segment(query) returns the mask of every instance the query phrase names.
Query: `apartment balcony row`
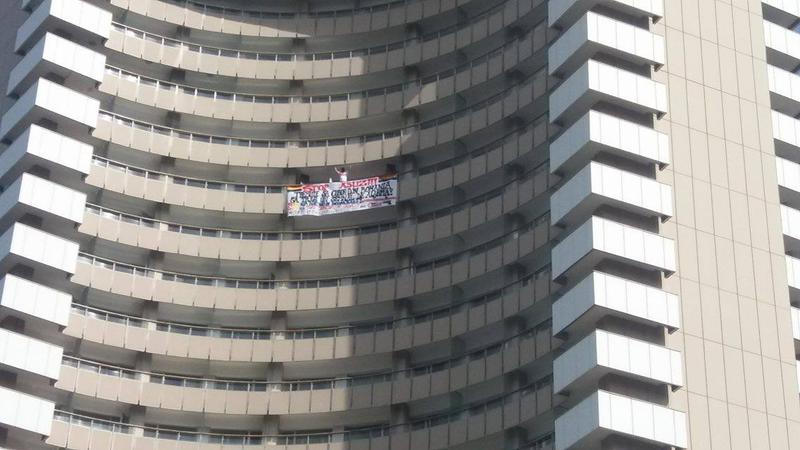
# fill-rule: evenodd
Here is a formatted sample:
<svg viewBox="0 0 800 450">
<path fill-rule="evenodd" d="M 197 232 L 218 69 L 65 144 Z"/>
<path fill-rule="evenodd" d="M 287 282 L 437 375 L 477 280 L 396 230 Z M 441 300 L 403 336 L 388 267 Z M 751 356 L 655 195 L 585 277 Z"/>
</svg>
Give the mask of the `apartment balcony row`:
<svg viewBox="0 0 800 450">
<path fill-rule="evenodd" d="M 538 196 L 546 192 L 548 184 L 546 172 L 541 169 L 511 182 L 505 186 L 448 207 L 403 220 L 371 224 L 363 227 L 342 227 L 323 230 L 291 231 L 248 231 L 181 224 L 133 215 L 90 203 L 74 222 L 81 223 L 78 232 L 106 240 L 149 250 L 155 250 L 167 253 L 207 258 L 246 261 L 308 261 L 369 255 L 399 250 L 454 237 L 524 209 L 529 209 L 541 200 Z M 40 209 L 39 214 L 48 210 Z"/>
<path fill-rule="evenodd" d="M 316 103 L 346 100 L 348 96 L 352 100 L 359 100 L 393 93 L 395 97 L 390 97 L 391 103 L 401 103 L 408 106 L 413 106 L 449 96 L 479 84 L 521 64 L 546 45 L 545 24 L 540 23 L 524 34 L 473 57 L 467 62 L 452 68 L 426 75 L 421 79 L 382 88 L 378 88 L 363 92 L 338 93 L 328 96 L 310 98 L 298 97 L 297 103 Z M 138 80 L 139 87 L 154 86 L 160 82 L 162 89 L 175 88 L 175 83 L 158 80 L 132 73 L 119 68 L 109 67 L 109 72 L 122 80 Z M 269 97 L 255 95 L 257 103 L 287 103 L 287 100 L 273 100 Z M 236 93 L 241 97 L 254 97 L 234 89 L 235 92 L 219 92 L 215 95 L 229 98 Z M 216 92 L 200 89 L 199 93 L 206 97 L 214 97 Z M 372 109 L 378 109 L 377 98 L 370 101 Z M 180 86 L 182 91 L 196 91 L 193 87 Z M 225 70 L 237 69 L 234 64 L 229 64 Z M 127 92 L 126 99 L 135 95 Z M 144 58 L 153 59 L 157 62 L 159 58 Z M 106 82 L 115 82 L 112 78 Z M 391 100 L 397 96 L 397 101 Z"/>
<path fill-rule="evenodd" d="M 202 276 L 161 271 L 86 255 L 80 256 L 72 282 L 95 289 L 140 299 L 210 308 L 271 311 L 276 310 L 320 309 L 363 305 L 433 292 L 492 273 L 508 264 L 529 259 L 549 242 L 548 225 L 543 222 L 528 231 L 514 232 L 501 240 L 493 241 L 489 245 L 436 261 L 390 271 L 338 278 L 291 280 L 264 280 Z M 536 276 L 537 292 L 549 293 L 549 281 L 544 277 Z"/>
<path fill-rule="evenodd" d="M 528 62 L 534 51 L 542 48 L 546 43 L 543 39 L 539 42 L 533 42 L 534 32 L 500 49 L 460 67 L 458 71 L 450 70 L 411 82 L 365 91 L 312 96 L 266 96 L 235 92 L 214 91 L 151 78 L 108 65 L 99 91 L 145 105 L 183 113 L 228 120 L 290 122 L 312 122 L 355 119 L 414 108 L 458 95 L 488 82 L 495 84 L 505 72 Z"/>
<path fill-rule="evenodd" d="M 765 43 L 767 50 L 767 58 L 769 63 L 785 69 L 792 70 L 796 68 L 800 63 L 800 33 L 766 20 L 763 22 Z"/>
<path fill-rule="evenodd" d="M 469 137 L 470 117 L 469 113 L 399 129 L 373 134 L 329 139 L 281 140 L 254 139 L 219 135 L 209 135 L 175 128 L 171 128 L 125 117 L 111 112 L 101 111 L 93 135 L 97 139 L 148 153 L 193 161 L 228 165 L 254 167 L 313 167 L 362 163 L 393 158 L 403 154 L 410 154 L 444 145 L 452 145 L 455 140 Z M 530 128 L 530 123 L 510 132 L 498 131 L 499 137 L 488 144 L 481 143 L 467 154 L 477 153 L 492 147 L 512 147 L 505 142 L 514 139 L 517 133 L 523 134 Z M 533 126 L 539 131 L 537 142 L 541 142 L 547 130 L 537 117 Z M 536 97 L 543 100 L 539 89 L 547 89 L 543 79 L 537 84 Z M 518 143 L 515 148 L 517 154 L 522 154 L 529 150 Z M 454 164 L 461 160 L 457 157 L 452 160 Z M 455 135 L 457 123 L 459 136 Z"/>
<path fill-rule="evenodd" d="M 418 64 L 465 49 L 484 40 L 490 36 L 499 35 L 510 26 L 523 23 L 531 11 L 540 4 L 540 0 L 505 0 L 505 2 L 473 18 L 467 23 L 430 34 L 393 43 L 355 49 L 346 49 L 321 53 L 272 53 L 245 51 L 206 46 L 168 38 L 118 24 L 111 26 L 106 47 L 133 57 L 191 71 L 244 78 L 291 80 L 319 79 L 354 76 L 376 73 Z M 540 27 L 534 38 L 538 42 L 545 42 L 545 27 Z"/>
<path fill-rule="evenodd" d="M 48 444 L 69 449 L 102 449 L 122 447 L 138 448 L 142 446 L 164 448 L 180 443 L 182 449 L 224 450 L 269 448 L 279 450 L 328 450 L 388 448 L 412 450 L 445 448 L 489 437 L 514 427 L 537 424 L 553 406 L 551 382 L 544 379 L 489 401 L 470 405 L 452 412 L 414 421 L 409 424 L 370 426 L 353 431 L 308 434 L 298 433 L 279 435 L 263 435 L 260 431 L 242 434 L 205 433 L 194 431 L 181 431 L 167 427 L 141 426 L 98 419 L 56 411 Z"/>
<path fill-rule="evenodd" d="M 414 23 L 470 4 L 472 0 L 408 0 L 385 2 L 349 9 L 332 6 L 320 11 L 297 12 L 270 5 L 246 5 L 254 9 L 227 7 L 199 2 L 154 0 L 145 3 L 129 0 L 108 0 L 110 5 L 157 20 L 183 27 L 211 32 L 246 36 L 300 38 L 328 36 L 338 36 L 376 31 Z"/>
<path fill-rule="evenodd" d="M 651 232 L 600 217 L 593 216 L 554 246 L 552 253 L 552 275 L 554 279 L 583 272 L 587 269 L 593 268 L 605 260 L 613 260 L 620 261 L 635 267 L 672 274 L 676 269 L 675 241 Z"/>
<path fill-rule="evenodd" d="M 664 9 L 663 0 L 556 0 L 548 4 L 548 17 L 550 26 L 565 29 L 577 21 L 585 12 L 593 9 L 599 5 L 611 10 L 634 18 L 658 20 L 664 15 Z"/>
<path fill-rule="evenodd" d="M 677 448 L 688 448 L 688 433 L 685 413 L 652 403 L 604 391 L 599 390 L 555 420 L 556 450 L 579 449 L 594 449 L 610 434 L 626 437 L 628 448 L 634 448 L 640 443 Z"/>
<path fill-rule="evenodd" d="M 148 99 L 153 104 L 147 104 L 137 101 L 137 105 L 141 104 L 160 114 L 169 111 L 201 117 L 221 119 L 227 121 L 240 119 L 244 122 L 293 123 L 308 123 L 312 126 L 318 122 L 328 122 L 326 116 L 334 115 L 351 121 L 343 124 L 345 128 L 358 129 L 364 125 L 353 120 L 367 118 L 357 111 L 367 112 L 368 99 L 343 100 L 331 103 L 326 95 L 324 102 L 316 103 L 273 103 L 274 100 L 289 100 L 288 97 L 267 97 L 268 102 L 260 103 L 252 96 L 229 95 L 227 99 L 220 96 L 205 97 L 198 91 L 183 92 L 182 88 L 173 85 L 168 89 L 158 89 L 154 86 L 147 87 L 154 95 Z M 543 94 L 547 81 L 542 70 L 533 74 L 522 81 L 487 97 L 483 96 L 469 105 L 460 107 L 455 112 L 433 117 L 428 113 L 416 125 L 452 121 L 454 117 L 466 115 L 470 116 L 469 131 L 476 128 L 484 128 L 518 111 Z M 386 96 L 382 95 L 374 97 L 380 106 L 375 111 L 382 109 L 390 95 L 396 95 L 398 112 L 405 108 L 401 103 L 402 91 Z"/>
<path fill-rule="evenodd" d="M 620 68 L 593 60 L 589 60 L 578 68 L 562 83 L 554 90 L 550 97 L 550 116 L 551 122 L 571 123 L 585 114 L 595 105 L 601 102 L 615 105 L 634 112 L 662 115 L 666 114 L 668 102 L 666 86 L 647 77 L 638 75 Z"/>
<path fill-rule="evenodd" d="M 767 65 L 767 71 L 769 88 L 771 95 L 771 107 L 775 110 L 785 115 L 796 117 L 800 114 L 800 75 L 782 69 L 771 65 Z"/>
<path fill-rule="evenodd" d="M 447 143 L 487 128 L 511 116 L 518 115 L 530 109 L 537 99 L 544 98 L 547 88 L 546 76 L 540 71 L 522 83 L 459 111 L 403 128 L 408 133 L 405 139 L 400 132 L 395 136 L 402 152 L 411 152 L 415 148 L 433 146 L 440 143 Z M 40 78 L 7 112 L 0 123 L 0 136 L 8 140 L 14 139 L 32 124 L 46 120 L 59 125 L 59 132 L 70 137 L 84 137 L 87 129 L 98 127 L 99 105 L 98 101 L 56 83 Z M 384 142 L 364 138 L 367 147 L 383 152 Z M 173 143 L 186 144 L 191 135 L 184 133 L 181 139 L 172 139 Z M 373 136 L 393 135 L 400 130 L 391 130 Z M 159 139 L 170 143 L 169 136 L 162 134 Z M 149 128 L 159 133 L 165 127 Z M 227 137 L 222 143 L 231 144 Z M 247 140 L 248 145 L 255 142 Z M 420 129 L 419 133 L 412 132 Z"/>
<path fill-rule="evenodd" d="M 510 318 L 546 298 L 545 292 L 535 290 L 535 285 L 529 287 L 516 283 L 505 288 L 502 297 L 479 297 L 487 303 L 465 303 L 424 315 L 361 326 L 350 326 L 288 330 L 221 328 L 151 320 L 79 305 L 73 305 L 68 326 L 64 331 L 66 335 L 108 346 L 153 354 L 205 360 L 247 362 L 288 362 L 342 359 L 408 350 L 458 337 L 468 333 L 476 332 Z M 526 291 L 533 294 L 532 298 L 522 299 L 517 296 Z M 477 317 L 482 313 L 489 313 L 488 317 Z"/>
<path fill-rule="evenodd" d="M 665 47 L 664 38 L 645 29 L 589 11 L 559 37 L 548 50 L 549 74 L 570 74 L 585 61 L 600 53 L 616 57 L 637 65 L 654 65 L 659 66 L 665 64 Z"/>
<path fill-rule="evenodd" d="M 356 377 L 278 382 L 207 379 L 138 371 L 69 357 L 64 358 L 56 388 L 86 396 L 134 405 L 195 413 L 260 415 L 265 414 L 308 414 L 382 407 L 458 392 L 519 369 L 549 354 L 552 345 L 547 327 L 541 327 L 458 357 L 433 364 L 417 366 L 409 369 Z"/>
<path fill-rule="evenodd" d="M 400 173 L 398 184 L 398 195 L 401 200 L 419 197 L 453 188 L 479 183 L 487 176 L 496 176 L 501 170 L 512 165 L 525 167 L 526 162 L 532 160 L 536 162 L 547 159 L 540 155 L 545 153 L 543 146 L 548 143 L 548 125 L 545 116 L 539 116 L 531 122 L 504 135 L 493 141 L 468 152 L 428 166 L 419 166 L 414 170 Z M 549 167 L 548 163 L 542 162 L 533 169 L 537 171 L 544 167 Z"/>
</svg>

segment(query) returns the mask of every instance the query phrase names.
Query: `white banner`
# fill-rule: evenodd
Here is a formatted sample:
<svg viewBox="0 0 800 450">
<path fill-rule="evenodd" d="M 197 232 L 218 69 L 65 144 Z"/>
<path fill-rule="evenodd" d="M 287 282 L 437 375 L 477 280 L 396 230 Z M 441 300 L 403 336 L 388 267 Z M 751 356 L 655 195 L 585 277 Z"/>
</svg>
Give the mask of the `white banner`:
<svg viewBox="0 0 800 450">
<path fill-rule="evenodd" d="M 292 186 L 288 187 L 287 202 L 287 216 L 319 216 L 395 205 L 397 198 L 397 176 L 383 178 L 378 177 L 340 182 L 323 183 Z"/>
</svg>

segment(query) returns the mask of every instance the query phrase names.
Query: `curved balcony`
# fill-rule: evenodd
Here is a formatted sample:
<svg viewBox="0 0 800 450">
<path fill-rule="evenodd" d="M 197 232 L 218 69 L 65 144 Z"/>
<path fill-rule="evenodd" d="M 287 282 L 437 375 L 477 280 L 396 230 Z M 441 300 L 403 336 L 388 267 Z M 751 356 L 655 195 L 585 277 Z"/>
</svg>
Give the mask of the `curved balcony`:
<svg viewBox="0 0 800 450">
<path fill-rule="evenodd" d="M 162 203 L 221 211 L 280 214 L 285 210 L 285 197 L 282 186 L 246 185 L 223 182 L 193 179 L 124 165 L 95 155 L 92 169 L 86 180 L 88 184 L 128 195 Z M 518 110 L 520 106 L 533 101 L 536 96 L 533 82 L 525 85 L 513 88 L 511 95 L 495 97 L 482 109 L 469 109 L 464 121 L 454 115 L 447 118 L 455 118 L 455 124 L 448 122 L 451 131 L 456 135 L 468 134 L 472 128 L 478 129 L 499 121 Z"/>
<path fill-rule="evenodd" d="M 301 361 L 350 357 L 406 349 L 453 337 L 468 331 L 471 326 L 481 327 L 516 313 L 549 295 L 549 284 L 537 273 L 490 295 L 510 296 L 501 300 L 490 297 L 495 309 L 489 317 L 476 318 L 471 315 L 486 311 L 487 296 L 478 297 L 477 302 L 469 302 L 437 311 L 441 317 L 428 314 L 421 316 L 418 326 L 415 320 L 405 319 L 363 327 L 356 326 L 283 331 L 238 329 L 222 329 L 152 321 L 82 306 L 74 305 L 66 334 L 91 341 L 150 353 L 206 359 L 265 362 L 274 361 Z M 531 296 L 522 300 L 516 296 L 522 293 Z"/>
<path fill-rule="evenodd" d="M 436 164 L 400 174 L 398 183 L 399 199 L 403 200 L 422 196 L 470 183 L 480 178 L 510 165 L 521 163 L 524 158 L 538 158 L 533 154 L 548 142 L 548 129 L 546 115 L 538 117 L 524 127 L 515 130 L 488 144 L 481 146 L 467 154 L 454 157 Z"/>
<path fill-rule="evenodd" d="M 473 386 L 524 366 L 548 354 L 552 349 L 549 325 L 544 324 L 505 340 L 470 352 L 464 355 L 428 365 L 364 376 L 278 382 L 195 378 L 138 371 L 65 356 L 56 388 L 88 396 L 136 405 L 191 412 L 258 415 L 263 414 L 306 414 L 380 407 L 447 394 Z"/>
<path fill-rule="evenodd" d="M 92 160 L 92 169 L 84 181 L 89 185 L 135 197 L 161 203 L 219 211 L 249 213 L 281 214 L 285 212 L 285 203 L 286 199 L 285 186 L 279 185 L 249 185 L 187 178 L 125 165 L 95 155 Z"/>
<path fill-rule="evenodd" d="M 91 204 L 86 206 L 79 232 L 106 240 L 145 249 L 190 256 L 245 261 L 304 261 L 354 257 L 398 250 L 449 238 L 502 217 L 536 201 L 548 188 L 547 164 L 542 164 L 505 185 L 461 202 L 429 213 L 402 220 L 371 224 L 366 226 L 319 230 L 258 232 L 204 227 L 175 223 L 137 216 Z"/>
<path fill-rule="evenodd" d="M 314 449 L 321 450 L 348 448 L 386 448 L 391 444 L 393 448 L 409 447 L 414 449 L 445 448 L 485 438 L 516 426 L 534 423 L 538 417 L 553 408 L 552 381 L 546 377 L 524 387 L 487 401 L 478 402 L 445 414 L 434 415 L 423 419 L 412 420 L 409 424 L 374 426 L 351 431 L 307 434 L 297 433 L 265 436 L 259 432 L 243 434 L 219 434 L 182 431 L 161 427 L 140 426 L 87 417 L 59 411 L 55 413 L 48 444 L 69 449 L 107 449 L 112 445 L 138 447 L 142 446 L 164 448 L 177 441 L 181 443 L 183 449 L 225 449 L 264 448 L 286 450 Z"/>
<path fill-rule="evenodd" d="M 151 78 L 108 65 L 99 91 L 141 104 L 177 112 L 221 119 L 263 122 L 287 122 L 292 123 L 321 122 L 361 118 L 392 112 L 398 112 L 448 98 L 504 75 L 504 71 L 509 70 L 526 61 L 546 44 L 544 32 L 533 30 L 527 34 L 461 66 L 406 83 L 365 91 L 313 96 L 267 96 L 236 92 L 214 91 Z M 543 21 L 537 28 L 545 29 Z"/>
<path fill-rule="evenodd" d="M 286 310 L 320 309 L 369 304 L 422 294 L 445 288 L 495 270 L 504 265 L 532 255 L 549 241 L 549 218 L 545 215 L 536 220 L 533 224 L 475 248 L 444 258 L 394 270 L 348 277 L 310 280 L 264 280 L 227 278 L 195 275 L 155 270 L 83 254 L 79 256 L 72 282 L 100 290 L 141 299 L 211 308 L 267 311 Z"/>
<path fill-rule="evenodd" d="M 482 41 L 488 36 L 499 33 L 531 12 L 541 0 L 508 0 L 476 17 L 463 26 L 454 26 L 428 35 L 375 47 L 318 53 L 262 53 L 202 46 L 156 35 L 118 24 L 112 24 L 109 38 L 105 44 L 107 48 L 144 60 L 191 71 L 244 78 L 293 80 L 314 79 L 355 76 L 401 68 L 455 52 Z"/>
<path fill-rule="evenodd" d="M 93 133 L 95 138 L 148 153 L 199 162 L 252 167 L 313 167 L 349 164 L 387 159 L 444 144 L 453 139 L 453 120 L 423 124 L 425 129 L 418 125 L 377 134 L 330 139 L 293 141 L 246 139 L 224 136 L 213 136 L 160 126 L 104 111 L 99 114 L 97 126 Z M 524 134 L 529 127 L 522 127 L 487 145 L 482 145 L 470 153 L 480 159 L 482 154 L 502 147 L 503 158 L 516 158 L 508 154 L 506 140 L 513 140 L 517 134 Z M 466 154 L 440 164 L 442 171 L 449 171 L 452 178 L 469 179 L 463 168 L 446 169 L 450 166 L 457 166 L 467 158 Z M 546 140 L 547 127 L 537 118 L 534 125 L 537 132 L 534 145 L 539 145 Z M 542 77 L 534 83 L 535 97 L 540 99 L 546 87 L 546 80 Z M 520 135 L 519 140 L 527 146 L 517 146 L 517 156 L 530 148 L 527 139 Z M 492 164 L 469 161 L 469 171 Z"/>
<path fill-rule="evenodd" d="M 419 122 L 399 130 L 386 130 L 377 134 L 364 135 L 334 139 L 340 141 L 340 145 L 346 145 L 355 137 L 357 142 L 363 141 L 368 142 L 378 136 L 397 135 L 400 139 L 402 153 L 412 153 L 415 145 L 422 148 L 452 141 L 484 129 L 509 117 L 526 111 L 539 98 L 545 95 L 547 87 L 547 79 L 544 68 L 531 75 L 523 81 L 480 101 L 451 113 Z M 224 145 L 253 146 L 271 148 L 274 141 L 223 138 L 216 139 L 216 143 Z M 169 148 L 171 134 L 167 127 L 147 127 L 138 135 L 145 140 L 142 144 L 147 144 L 151 136 L 148 132 L 152 130 L 162 135 L 158 142 L 168 145 L 162 152 Z M 371 145 L 367 144 L 370 149 L 378 150 L 382 147 L 380 142 L 375 142 Z M 282 157 L 287 158 L 289 154 L 275 150 L 275 158 Z M 268 115 L 272 118 L 272 104 L 265 104 L 269 111 Z M 191 137 L 178 133 L 179 140 L 184 140 Z M 216 136 L 202 136 L 209 138 L 214 144 Z M 98 130 L 101 136 L 109 132 L 106 130 Z M 187 142 L 172 142 L 186 146 Z M 418 142 L 414 141 L 418 129 Z M 397 156 L 397 152 L 388 156 Z M 95 125 L 100 120 L 94 119 Z"/>
<path fill-rule="evenodd" d="M 125 0 L 108 0 L 111 5 L 160 21 L 191 29 L 246 36 L 300 38 L 308 37 L 337 36 L 383 30 L 390 27 L 402 26 L 435 16 L 469 4 L 472 0 L 398 0 L 382 2 L 372 5 L 349 9 L 333 9 L 303 13 L 271 10 L 230 8 L 200 2 L 181 0 L 152 0 L 143 4 L 135 1 Z"/>
<path fill-rule="evenodd" d="M 278 362 L 336 359 L 409 349 L 448 339 L 483 328 L 509 318 L 548 297 L 549 285 L 541 281 L 544 273 L 537 273 L 497 290 L 462 303 L 411 317 L 373 324 L 297 330 L 282 330 L 227 328 L 218 328 L 149 320 L 73 304 L 69 325 L 63 332 L 68 335 L 107 345 L 155 354 L 225 361 Z"/>
</svg>

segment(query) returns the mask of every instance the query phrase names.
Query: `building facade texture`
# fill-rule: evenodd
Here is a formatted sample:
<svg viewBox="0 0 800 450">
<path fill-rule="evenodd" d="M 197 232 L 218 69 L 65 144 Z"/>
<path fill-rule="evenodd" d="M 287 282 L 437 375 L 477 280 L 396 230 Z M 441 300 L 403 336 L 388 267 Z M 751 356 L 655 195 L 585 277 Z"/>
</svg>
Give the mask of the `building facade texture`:
<svg viewBox="0 0 800 450">
<path fill-rule="evenodd" d="M 0 7 L 0 83 L 5 89 L 0 130 L 0 445 L 8 449 L 335 450 L 800 449 L 800 271 L 800 0 L 253 0 L 6 0 Z M 299 186 L 336 187 L 342 167 L 351 180 L 397 179 L 396 198 L 379 207 L 317 216 L 291 213 L 287 198 Z"/>
</svg>

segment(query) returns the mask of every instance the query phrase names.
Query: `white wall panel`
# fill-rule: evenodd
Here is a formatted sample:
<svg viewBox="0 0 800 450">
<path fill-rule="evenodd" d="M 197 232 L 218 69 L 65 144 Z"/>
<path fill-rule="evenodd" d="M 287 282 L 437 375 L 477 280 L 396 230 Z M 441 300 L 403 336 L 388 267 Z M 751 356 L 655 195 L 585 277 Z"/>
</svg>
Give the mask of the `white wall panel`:
<svg viewBox="0 0 800 450">
<path fill-rule="evenodd" d="M 788 255 L 786 255 L 788 285 L 795 289 L 800 289 L 800 259 L 798 259 Z"/>
<path fill-rule="evenodd" d="M 600 272 L 593 272 L 569 290 L 553 304 L 552 314 L 553 326 L 553 333 L 559 333 L 592 308 L 597 307 L 636 317 L 672 328 L 680 328 L 680 301 L 678 296 L 650 286 Z"/>
<path fill-rule="evenodd" d="M 91 50 L 62 37 L 48 32 L 25 56 L 10 72 L 7 93 L 13 91 L 20 81 L 24 78 L 38 65 L 43 62 L 49 62 L 65 69 L 93 80 L 99 83 L 103 81 L 106 57 L 102 54 Z"/>
<path fill-rule="evenodd" d="M 23 204 L 39 210 L 44 213 L 58 216 L 77 223 L 82 223 L 85 211 L 86 194 L 65 187 L 53 182 L 35 176 L 24 172 L 21 177 L 9 186 L 0 196 L 0 216 L 4 215 L 17 204 Z"/>
<path fill-rule="evenodd" d="M 0 256 L 6 256 L 12 254 L 70 273 L 74 273 L 79 247 L 77 243 L 62 238 L 21 223 L 16 223 L 0 236 Z"/>
<path fill-rule="evenodd" d="M 646 127 L 610 115 L 592 110 L 573 124 L 550 145 L 550 166 L 551 172 L 556 172 L 566 163 L 571 160 L 579 160 L 576 165 L 591 158 L 595 152 L 586 152 L 587 146 L 598 150 L 609 151 L 622 156 L 664 165 L 670 163 L 669 136 Z M 580 157 L 581 152 L 587 153 L 586 156 Z"/>
<path fill-rule="evenodd" d="M 99 109 L 99 101 L 48 80 L 41 78 L 22 95 L 4 115 L 0 124 L 0 136 L 4 136 L 34 108 L 40 108 L 92 128 L 96 127 Z"/>
<path fill-rule="evenodd" d="M 584 115 L 593 104 L 601 100 L 620 103 L 625 106 L 636 106 L 645 111 L 657 113 L 666 113 L 668 105 L 666 86 L 649 78 L 632 73 L 614 66 L 593 60 L 589 60 L 579 68 L 556 89 L 550 97 L 550 122 L 558 120 L 569 110 L 574 114 Z"/>
<path fill-rule="evenodd" d="M 55 380 L 59 377 L 62 356 L 63 352 L 62 348 L 24 335 L 0 328 L 0 364 L 15 368 L 20 370 L 37 374 Z"/>
<path fill-rule="evenodd" d="M 110 36 L 112 16 L 111 12 L 81 0 L 44 0 L 18 30 L 16 40 L 15 50 L 19 50 L 44 24 L 51 20 L 64 22 L 74 27 L 88 32 L 102 39 L 106 39 Z"/>
<path fill-rule="evenodd" d="M 634 262 L 644 266 L 673 273 L 676 269 L 674 242 L 670 239 L 633 227 L 595 216 L 591 218 L 554 247 L 552 251 L 552 275 L 554 279 L 558 277 L 574 264 L 589 254 L 595 252 L 600 252 L 599 256 L 610 255 Z"/>
<path fill-rule="evenodd" d="M 784 143 L 800 149 L 800 120 L 794 118 L 776 111 L 772 111 L 773 137 L 777 140 L 781 141 Z"/>
<path fill-rule="evenodd" d="M 553 367 L 554 391 L 561 392 L 575 382 L 598 368 L 620 372 L 673 386 L 683 386 L 681 353 L 676 351 L 654 344 L 601 330 L 597 330 L 568 349 L 554 360 Z"/>
<path fill-rule="evenodd" d="M 665 217 L 673 216 L 672 193 L 671 186 L 656 181 L 652 179 L 619 169 L 615 167 L 591 161 L 585 168 L 581 170 L 558 189 L 551 197 L 551 221 L 554 225 L 559 223 L 576 208 L 583 203 L 588 203 L 594 197 L 596 205 L 605 204 L 622 203 L 636 210 L 649 214 Z"/>
<path fill-rule="evenodd" d="M 548 49 L 548 68 L 551 75 L 563 68 L 568 71 L 576 65 L 585 61 L 577 61 L 598 51 L 610 51 L 631 55 L 636 62 L 645 61 L 651 64 L 665 64 L 665 49 L 664 38 L 649 31 L 590 11 L 559 37 L 557 41 Z M 568 68 L 562 67 L 569 62 Z"/>
<path fill-rule="evenodd" d="M 767 65 L 767 71 L 769 87 L 770 91 L 800 103 L 800 75 L 793 73 L 771 65 Z"/>
<path fill-rule="evenodd" d="M 4 152 L 0 153 L 0 168 L 9 168 L 27 156 L 39 158 L 76 171 L 85 174 L 89 174 L 93 152 L 92 146 L 36 125 L 32 125 L 13 142 Z"/>
<path fill-rule="evenodd" d="M 573 18 L 592 8 L 595 4 L 602 3 L 598 0 L 552 0 L 548 2 L 548 11 L 549 25 L 561 24 L 562 25 L 568 25 Z M 663 17 L 664 11 L 663 0 L 611 0 L 602 2 L 605 6 L 613 9 L 622 10 L 641 16 L 648 16 L 656 18 Z"/>
<path fill-rule="evenodd" d="M 72 299 L 71 295 L 11 274 L 6 274 L 0 281 L 0 306 L 49 321 L 65 327 L 68 325 Z"/>
<path fill-rule="evenodd" d="M 49 435 L 51 429 L 55 406 L 53 402 L 48 401 L 3 387 L 0 388 L 0 423 L 10 426 L 44 435 Z"/>
<path fill-rule="evenodd" d="M 795 17 L 800 20 L 800 1 L 796 0 L 762 0 L 763 4 L 771 6 Z"/>
<path fill-rule="evenodd" d="M 800 33 L 788 29 L 765 20 L 763 22 L 765 43 L 767 47 L 779 52 L 795 60 L 800 60 Z"/>
<path fill-rule="evenodd" d="M 794 340 L 800 340 L 800 309 L 795 307 L 791 307 L 791 316 L 793 335 Z"/>
<path fill-rule="evenodd" d="M 609 433 L 616 433 L 650 442 L 681 448 L 687 448 L 687 430 L 685 413 L 643 401 L 603 391 L 597 391 L 556 419 L 555 424 L 555 449 L 560 450 L 586 448 L 600 443 L 593 440 Z"/>
</svg>

